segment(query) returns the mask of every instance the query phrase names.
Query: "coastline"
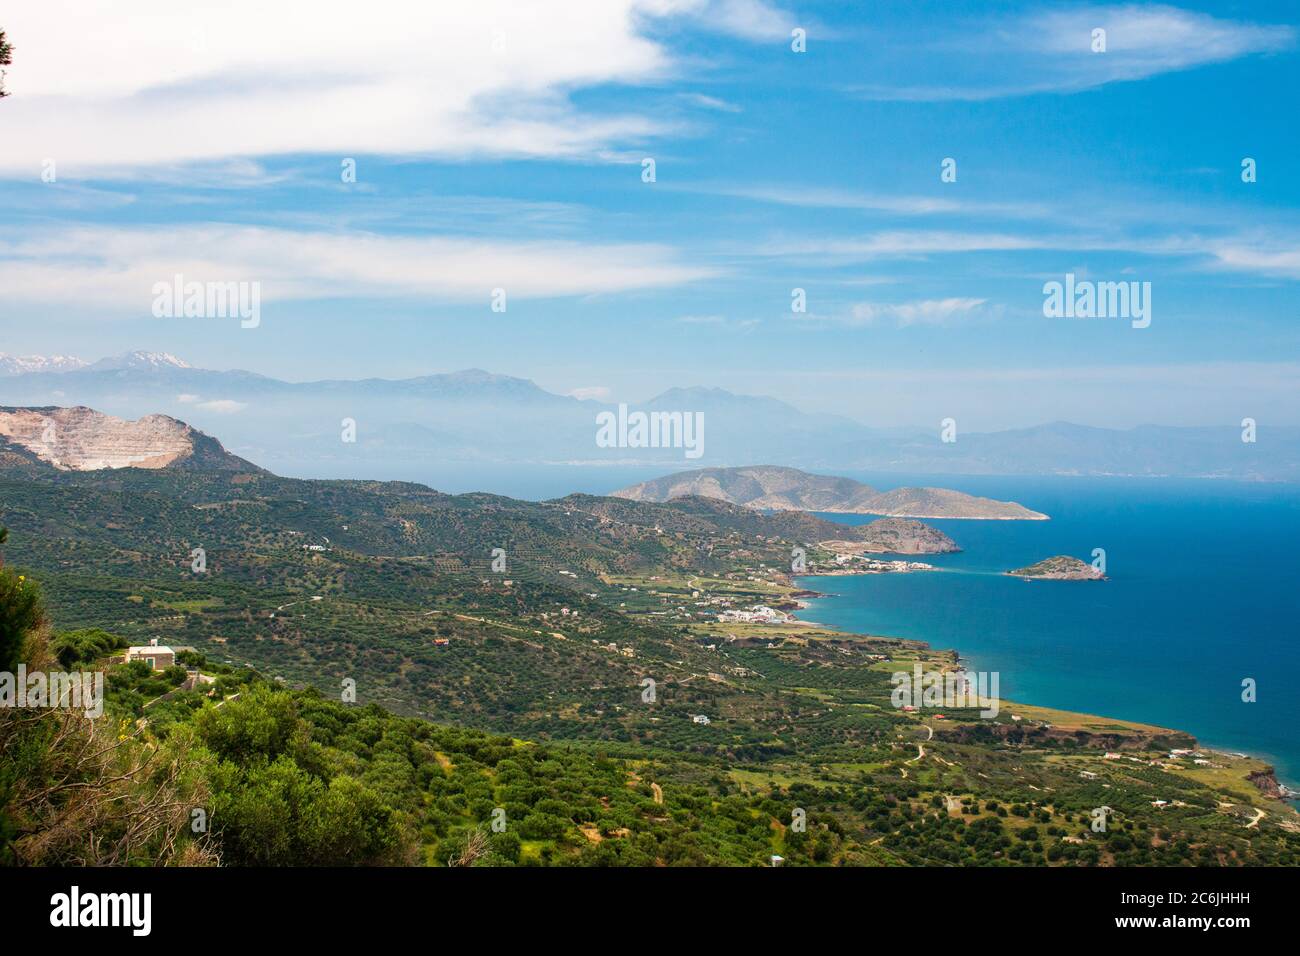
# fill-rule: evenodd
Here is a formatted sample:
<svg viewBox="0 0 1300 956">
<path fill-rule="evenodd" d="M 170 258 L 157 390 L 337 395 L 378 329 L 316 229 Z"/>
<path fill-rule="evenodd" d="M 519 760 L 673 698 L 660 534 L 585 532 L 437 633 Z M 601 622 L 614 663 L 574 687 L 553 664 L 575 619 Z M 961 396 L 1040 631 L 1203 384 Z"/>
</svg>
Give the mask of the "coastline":
<svg viewBox="0 0 1300 956">
<path fill-rule="evenodd" d="M 820 508 L 814 511 L 806 509 L 786 508 L 777 510 L 789 512 L 793 511 L 811 515 L 821 514 L 858 515 L 876 518 L 903 518 L 923 520 L 1011 521 L 1047 521 L 1052 519 L 1050 515 L 1035 512 L 1029 515 L 960 515 L 904 512 L 896 513 L 828 508 Z"/>
<path fill-rule="evenodd" d="M 1201 737 L 1191 731 L 1149 724 L 1126 717 L 1111 717 L 1061 709 L 1051 704 L 1037 704 L 1002 697 L 1001 703 L 1006 706 L 1058 712 L 1082 718 L 1095 718 L 1115 720 L 1184 736 L 1194 741 L 1196 752 L 1214 755 L 1226 760 L 1243 758 L 1260 764 L 1279 793 L 1271 795 L 1265 787 L 1254 784 L 1264 798 L 1284 804 L 1295 812 L 1300 813 L 1300 781 L 1290 783 L 1278 779 L 1275 761 L 1266 756 L 1251 752 L 1204 744 Z M 850 635 L 854 633 L 838 626 L 819 623 L 799 617 L 799 613 L 811 606 L 805 599 L 844 597 L 835 593 L 821 592 L 804 586 L 802 582 L 805 578 L 867 574 L 872 572 L 853 572 L 839 575 L 808 574 L 790 577 L 796 587 L 791 596 L 797 606 L 794 611 L 788 612 L 791 620 L 798 625 L 817 628 L 830 632 Z M 923 645 L 931 651 L 951 653 L 958 663 L 968 661 L 957 648 L 939 648 L 929 639 L 897 638 L 873 633 L 872 637 L 913 641 Z M 1256 775 L 1252 773 L 1248 778 L 1253 783 Z"/>
<path fill-rule="evenodd" d="M 1046 521 L 1051 520 L 1050 515 L 1022 516 L 991 516 L 936 514 L 908 513 L 899 513 L 883 514 L 875 512 L 862 512 L 836 511 L 832 509 L 821 512 L 829 514 L 857 514 L 870 515 L 874 517 L 885 517 L 906 518 L 920 520 L 951 520 L 974 521 Z"/>
</svg>

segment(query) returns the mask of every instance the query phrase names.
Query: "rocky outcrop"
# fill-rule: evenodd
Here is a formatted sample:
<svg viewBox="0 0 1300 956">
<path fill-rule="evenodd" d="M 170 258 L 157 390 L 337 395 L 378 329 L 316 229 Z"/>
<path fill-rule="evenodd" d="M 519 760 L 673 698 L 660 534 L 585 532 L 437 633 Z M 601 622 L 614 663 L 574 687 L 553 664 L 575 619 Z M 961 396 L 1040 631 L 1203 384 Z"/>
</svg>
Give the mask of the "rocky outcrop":
<svg viewBox="0 0 1300 956">
<path fill-rule="evenodd" d="M 940 530 L 915 520 L 899 518 L 883 518 L 853 529 L 852 540 L 830 541 L 821 542 L 820 546 L 837 553 L 862 553 L 925 554 L 953 553 L 960 550 L 956 543 Z"/>
<path fill-rule="evenodd" d="M 86 471 L 132 467 L 154 469 L 169 467 L 253 472 L 261 470 L 224 450 L 219 442 L 181 421 L 164 415 L 150 415 L 131 422 L 84 407 L 44 407 L 30 408 L 0 407 L 0 448 L 10 457 L 31 458 L 63 471 Z"/>
<path fill-rule="evenodd" d="M 1262 770 L 1254 771 L 1248 774 L 1247 779 L 1252 784 L 1266 797 L 1274 799 L 1282 799 L 1285 794 L 1276 777 L 1274 768 L 1270 766 Z"/>
</svg>

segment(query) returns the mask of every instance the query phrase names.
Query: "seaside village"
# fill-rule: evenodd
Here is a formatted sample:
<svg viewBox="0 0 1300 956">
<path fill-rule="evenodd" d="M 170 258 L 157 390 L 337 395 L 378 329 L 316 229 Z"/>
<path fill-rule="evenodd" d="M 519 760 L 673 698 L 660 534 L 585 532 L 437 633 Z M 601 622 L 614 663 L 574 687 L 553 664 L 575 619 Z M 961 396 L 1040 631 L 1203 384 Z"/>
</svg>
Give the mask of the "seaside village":
<svg viewBox="0 0 1300 956">
<path fill-rule="evenodd" d="M 790 611 L 806 606 L 800 602 L 785 600 L 776 607 L 763 603 L 751 603 L 756 595 L 743 593 L 744 589 L 724 590 L 713 593 L 693 587 L 689 595 L 691 603 L 672 606 L 672 602 L 681 600 L 685 596 L 675 591 L 649 589 L 641 593 L 637 586 L 625 585 L 620 588 L 632 597 L 658 598 L 660 604 L 670 606 L 643 610 L 629 609 L 629 613 L 644 613 L 650 616 L 698 622 L 712 620 L 725 624 L 787 625 L 796 621 Z M 934 570 L 934 566 L 923 562 L 903 560 L 882 560 L 858 553 L 842 553 L 834 555 L 834 564 L 827 566 L 810 564 L 806 573 L 823 576 L 914 572 Z M 787 575 L 763 563 L 753 573 L 735 572 L 721 576 L 724 581 L 763 586 L 784 586 L 788 584 Z M 648 579 L 651 584 L 663 580 L 656 575 Z M 628 609 L 628 601 L 620 605 Z"/>
<path fill-rule="evenodd" d="M 900 560 L 880 560 L 865 555 L 849 553 L 835 555 L 836 569 L 830 570 L 818 570 L 818 574 L 828 574 L 847 573 L 851 574 L 868 573 L 904 573 L 908 572 L 934 570 L 934 566 L 923 562 Z"/>
</svg>

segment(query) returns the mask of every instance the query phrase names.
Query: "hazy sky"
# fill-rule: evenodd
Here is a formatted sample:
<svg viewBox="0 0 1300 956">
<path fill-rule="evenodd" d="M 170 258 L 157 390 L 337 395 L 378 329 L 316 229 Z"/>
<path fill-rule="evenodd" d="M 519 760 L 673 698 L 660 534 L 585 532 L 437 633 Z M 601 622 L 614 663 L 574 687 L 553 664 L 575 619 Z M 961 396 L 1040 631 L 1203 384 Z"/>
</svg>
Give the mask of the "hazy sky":
<svg viewBox="0 0 1300 956">
<path fill-rule="evenodd" d="M 974 431 L 1062 419 L 1100 425 L 1300 422 L 1300 162 L 1298 10 L 1292 3 L 1203 3 L 1168 6 L 927 2 L 769 4 L 763 0 L 551 0 L 545 3 L 316 2 L 310 9 L 242 0 L 190 5 L 151 0 L 122 4 L 19 0 L 0 15 L 15 54 L 0 107 L 0 351 L 99 357 L 135 348 L 170 351 L 201 367 L 245 368 L 287 379 L 397 377 L 476 367 L 533 379 L 547 388 L 636 402 L 671 386 L 716 385 L 881 424 L 928 424 L 959 414 Z M 260 282 L 263 320 L 255 330 L 225 318 L 153 318 L 151 287 L 180 273 L 188 280 Z M 1150 283 L 1150 327 L 1134 328 L 1128 319 L 1045 318 L 1043 285 L 1070 273 L 1081 280 Z M 791 312 L 793 289 L 805 289 L 807 312 Z M 506 312 L 491 311 L 492 289 L 506 290 Z M 1257 182 L 1243 182 L 1242 159 L 1255 160 Z M 946 158 L 956 160 L 956 181 L 940 180 Z M 794 29 L 806 30 L 806 52 L 792 50 Z M 356 182 L 342 182 L 344 160 L 355 160 Z M 643 182 L 644 159 L 654 158 L 655 182 Z"/>
</svg>

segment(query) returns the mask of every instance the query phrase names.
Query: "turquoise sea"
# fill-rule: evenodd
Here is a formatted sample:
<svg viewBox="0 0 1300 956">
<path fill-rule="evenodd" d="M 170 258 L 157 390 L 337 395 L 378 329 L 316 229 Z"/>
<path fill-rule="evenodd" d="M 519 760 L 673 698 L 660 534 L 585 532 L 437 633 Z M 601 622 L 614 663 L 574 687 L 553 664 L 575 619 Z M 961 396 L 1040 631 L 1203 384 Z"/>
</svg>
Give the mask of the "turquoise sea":
<svg viewBox="0 0 1300 956">
<path fill-rule="evenodd" d="M 844 630 L 925 640 L 935 647 L 957 649 L 974 670 L 1000 671 L 1001 695 L 1016 701 L 1153 723 L 1190 732 L 1206 747 L 1250 753 L 1273 763 L 1283 784 L 1300 787 L 1300 486 L 1219 481 L 1103 478 L 970 478 L 854 474 L 879 488 L 926 483 L 1017 502 L 1051 516 L 1049 521 L 932 520 L 964 549 L 961 553 L 922 558 L 941 572 L 801 578 L 803 586 L 831 595 L 813 600 L 800 617 Z M 1091 561 L 1093 548 L 1104 548 L 1109 582 L 1023 581 L 1000 573 L 1060 553 Z M 1242 679 L 1257 681 L 1257 703 L 1242 702 Z M 825 514 L 826 519 L 857 524 L 871 517 Z"/>
</svg>

